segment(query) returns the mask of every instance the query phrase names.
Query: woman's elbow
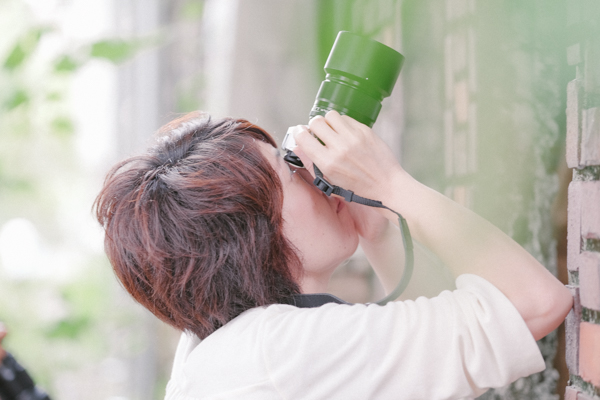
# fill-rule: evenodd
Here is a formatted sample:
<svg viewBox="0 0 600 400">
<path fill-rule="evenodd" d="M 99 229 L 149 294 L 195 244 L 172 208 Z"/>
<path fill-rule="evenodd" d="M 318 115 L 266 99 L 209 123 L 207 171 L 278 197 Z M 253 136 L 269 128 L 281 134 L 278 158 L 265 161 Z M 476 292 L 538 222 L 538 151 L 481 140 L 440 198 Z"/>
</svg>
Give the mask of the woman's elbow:
<svg viewBox="0 0 600 400">
<path fill-rule="evenodd" d="M 571 293 L 564 285 L 560 284 L 546 295 L 543 299 L 539 299 L 536 312 L 532 313 L 531 317 L 527 318 L 525 321 L 533 336 L 537 340 L 541 339 L 554 330 L 564 321 L 568 313 L 573 308 L 573 298 Z"/>
</svg>

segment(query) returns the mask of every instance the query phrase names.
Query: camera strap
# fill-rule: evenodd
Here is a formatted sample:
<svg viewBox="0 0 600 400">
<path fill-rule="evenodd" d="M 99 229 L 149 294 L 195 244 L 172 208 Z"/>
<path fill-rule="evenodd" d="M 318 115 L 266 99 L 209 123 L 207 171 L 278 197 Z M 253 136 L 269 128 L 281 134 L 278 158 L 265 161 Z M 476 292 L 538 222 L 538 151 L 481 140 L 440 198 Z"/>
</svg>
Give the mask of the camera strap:
<svg viewBox="0 0 600 400">
<path fill-rule="evenodd" d="M 389 294 L 374 304 L 383 305 L 399 297 L 405 290 L 411 278 L 414 265 L 414 256 L 412 238 L 406 221 L 400 214 L 386 206 L 380 201 L 370 199 L 359 196 L 355 194 L 351 191 L 331 184 L 325 180 L 321 171 L 314 163 L 313 165 L 316 178 L 313 183 L 328 196 L 334 194 L 343 197 L 346 202 L 353 202 L 372 207 L 387 209 L 397 215 L 399 222 L 405 255 L 404 270 L 401 278 L 395 289 Z M 292 296 L 293 297 L 286 303 L 297 307 L 306 308 L 318 307 L 326 303 L 350 304 L 330 294 L 318 293 L 320 294 L 300 294 Z"/>
<path fill-rule="evenodd" d="M 285 300 L 284 304 L 292 305 L 296 307 L 303 308 L 312 308 L 319 307 L 323 305 L 328 303 L 345 304 L 351 304 L 331 294 L 325 293 L 318 293 L 314 294 L 297 294 L 290 297 Z"/>
</svg>

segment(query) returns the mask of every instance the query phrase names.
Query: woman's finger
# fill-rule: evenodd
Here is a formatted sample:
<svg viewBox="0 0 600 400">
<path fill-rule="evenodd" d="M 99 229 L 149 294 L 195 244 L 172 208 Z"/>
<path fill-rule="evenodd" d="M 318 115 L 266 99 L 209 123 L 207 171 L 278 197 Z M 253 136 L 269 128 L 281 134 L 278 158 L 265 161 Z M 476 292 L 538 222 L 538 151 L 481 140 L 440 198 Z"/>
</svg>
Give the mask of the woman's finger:
<svg viewBox="0 0 600 400">
<path fill-rule="evenodd" d="M 335 131 L 339 134 L 341 138 L 346 138 L 350 135 L 357 135 L 358 138 L 362 135 L 368 135 L 373 132 L 368 126 L 346 115 L 340 115 L 337 111 L 333 110 L 328 112 L 325 116 L 326 121 L 332 128 Z"/>
<path fill-rule="evenodd" d="M 313 180 L 315 177 L 314 171 L 313 164 L 312 160 L 308 157 L 300 147 L 296 147 L 296 148 L 294 152 L 301 160 L 304 166 L 304 167 L 312 177 Z"/>
<path fill-rule="evenodd" d="M 337 139 L 339 135 L 335 131 L 328 123 L 326 119 L 322 116 L 316 116 L 310 120 L 309 124 L 309 128 L 312 133 L 316 136 L 326 145 L 335 145 Z"/>
<path fill-rule="evenodd" d="M 294 151 L 301 159 L 304 163 L 305 158 L 311 165 L 313 161 L 318 165 L 322 161 L 327 159 L 326 153 L 328 149 L 320 143 L 319 139 L 310 134 L 307 130 L 302 130 L 295 133 L 294 138 L 298 147 Z"/>
<path fill-rule="evenodd" d="M 348 121 L 352 120 L 350 117 L 341 115 L 336 110 L 330 110 L 325 114 L 325 119 L 327 123 L 333 130 L 339 134 L 343 134 L 346 131 L 350 130 L 352 128 Z"/>
</svg>

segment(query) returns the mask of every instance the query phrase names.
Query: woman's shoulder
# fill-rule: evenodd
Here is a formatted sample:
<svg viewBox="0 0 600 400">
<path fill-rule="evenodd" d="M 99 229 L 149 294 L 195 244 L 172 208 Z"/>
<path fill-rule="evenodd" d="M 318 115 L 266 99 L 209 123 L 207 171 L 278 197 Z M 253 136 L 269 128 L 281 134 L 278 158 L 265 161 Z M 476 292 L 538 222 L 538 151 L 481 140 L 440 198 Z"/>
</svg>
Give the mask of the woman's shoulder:
<svg viewBox="0 0 600 400">
<path fill-rule="evenodd" d="M 457 280 L 457 291 L 445 292 L 434 298 L 392 302 L 384 306 L 360 304 L 351 305 L 327 304 L 317 308 L 301 308 L 279 304 L 247 310 L 201 342 L 192 337 L 182 338 L 182 351 L 187 353 L 178 360 L 184 364 L 180 378 L 201 390 L 256 385 L 262 389 L 300 394 L 309 385 L 319 384 L 318 392 L 332 394 L 330 386 L 337 382 L 341 385 L 336 388 L 350 395 L 375 387 L 390 395 L 414 386 L 415 380 L 430 381 L 422 374 L 431 375 L 431 398 L 449 395 L 481 393 L 481 388 L 501 385 L 543 368 L 543 362 L 534 341 L 518 313 L 502 293 L 486 281 L 476 276 L 463 276 Z M 387 371 L 375 386 L 363 382 L 365 364 L 376 366 Z M 481 371 L 482 364 L 499 366 Z M 298 379 L 298 371 L 303 371 L 302 379 Z M 368 390 L 361 398 L 370 398 Z M 445 383 L 441 386 L 432 384 L 439 381 Z"/>
</svg>

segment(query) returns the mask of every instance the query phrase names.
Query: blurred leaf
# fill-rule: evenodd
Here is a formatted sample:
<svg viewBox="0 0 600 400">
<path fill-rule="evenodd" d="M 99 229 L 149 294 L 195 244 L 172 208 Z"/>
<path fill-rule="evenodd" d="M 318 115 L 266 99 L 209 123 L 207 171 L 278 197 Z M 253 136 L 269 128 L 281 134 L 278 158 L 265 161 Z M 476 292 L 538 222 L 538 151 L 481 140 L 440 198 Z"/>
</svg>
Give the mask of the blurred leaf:
<svg viewBox="0 0 600 400">
<path fill-rule="evenodd" d="M 14 193 L 18 192 L 25 193 L 32 193 L 34 190 L 34 186 L 32 182 L 22 178 L 16 178 L 12 176 L 9 172 L 7 172 L 4 164 L 0 159 L 0 193 L 5 194 L 10 192 Z"/>
<path fill-rule="evenodd" d="M 58 338 L 75 339 L 83 333 L 90 325 L 90 321 L 89 317 L 83 316 L 73 317 L 62 320 L 58 322 L 52 327 L 48 330 L 47 335 L 50 338 Z"/>
<path fill-rule="evenodd" d="M 5 69 L 12 70 L 19 66 L 25 59 L 29 54 L 25 51 L 20 43 L 16 43 L 9 55 L 5 61 L 4 66 Z"/>
<path fill-rule="evenodd" d="M 33 182 L 28 180 L 22 179 L 15 179 L 8 176 L 4 176 L 0 175 L 0 187 L 5 193 L 9 192 L 13 194 L 20 193 L 30 194 L 34 193 L 35 189 L 34 188 L 35 186 Z"/>
<path fill-rule="evenodd" d="M 187 19 L 195 20 L 201 18 L 203 14 L 203 8 L 204 4 L 203 1 L 197 0 L 189 0 L 181 7 L 181 17 Z"/>
<path fill-rule="evenodd" d="M 42 35 L 51 30 L 49 27 L 34 27 L 18 39 L 5 61 L 4 64 L 4 68 L 12 71 L 18 67 L 33 53 L 37 46 Z"/>
<path fill-rule="evenodd" d="M 25 90 L 20 89 L 16 91 L 15 91 L 7 100 L 4 105 L 7 110 L 11 110 L 21 105 L 29 102 L 29 96 Z"/>
<path fill-rule="evenodd" d="M 6 187 L 15 192 L 24 193 L 35 193 L 35 187 L 34 183 L 30 180 L 20 179 L 14 179 L 9 181 L 8 180 Z"/>
<path fill-rule="evenodd" d="M 63 94 L 58 92 L 50 92 L 52 93 L 48 93 L 46 97 L 46 100 L 54 102 L 55 101 L 59 101 L 63 99 Z"/>
<path fill-rule="evenodd" d="M 120 63 L 133 56 L 140 47 L 138 41 L 127 41 L 116 39 L 114 40 L 106 40 L 97 42 L 92 44 L 90 54 L 91 57 L 106 59 L 114 63 Z"/>
<path fill-rule="evenodd" d="M 65 137 L 70 136 L 74 133 L 74 124 L 70 118 L 63 116 L 61 116 L 54 119 L 51 123 L 51 127 L 53 131 L 56 135 Z"/>
<path fill-rule="evenodd" d="M 68 55 L 63 55 L 54 65 L 54 70 L 57 72 L 72 72 L 76 70 L 79 66 L 79 63 L 74 59 Z"/>
</svg>

